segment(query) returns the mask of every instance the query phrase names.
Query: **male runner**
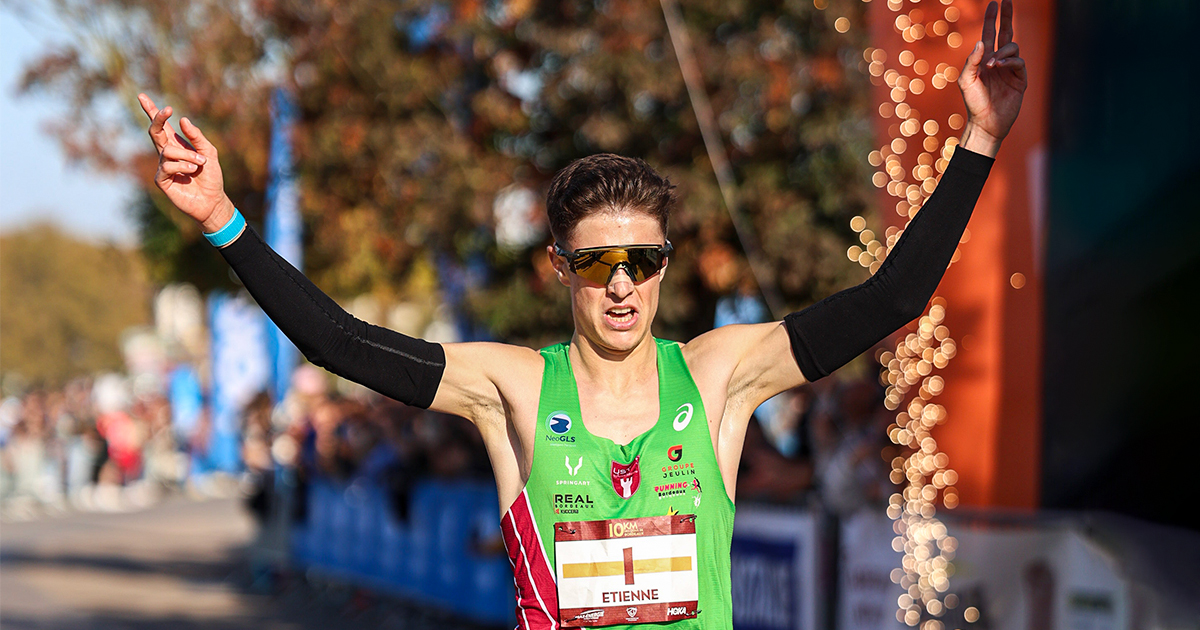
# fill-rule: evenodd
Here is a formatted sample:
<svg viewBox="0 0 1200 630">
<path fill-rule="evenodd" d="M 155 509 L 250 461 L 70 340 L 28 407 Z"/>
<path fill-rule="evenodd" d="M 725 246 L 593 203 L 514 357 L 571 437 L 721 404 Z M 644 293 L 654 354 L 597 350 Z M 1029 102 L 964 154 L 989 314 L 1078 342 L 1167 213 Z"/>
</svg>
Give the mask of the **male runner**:
<svg viewBox="0 0 1200 630">
<path fill-rule="evenodd" d="M 187 143 L 166 123 L 172 112 L 139 94 L 160 159 L 156 182 L 178 208 L 198 221 L 262 307 L 313 363 L 409 404 L 468 417 L 481 431 L 496 478 L 504 536 L 517 585 L 517 616 L 521 629 L 673 623 L 678 628 L 728 628 L 732 624 L 729 559 L 735 482 L 745 431 L 753 410 L 770 396 L 828 374 L 923 312 L 963 232 L 1001 142 L 1015 121 L 1028 80 L 1013 37 L 1011 0 L 987 7 L 982 37 L 969 56 L 959 81 L 969 115 L 959 146 L 938 187 L 872 278 L 775 323 L 721 327 L 684 344 L 655 339 L 649 334 L 671 248 L 665 234 L 673 187 L 643 162 L 605 154 L 577 160 L 554 177 L 546 203 L 555 244 L 547 250 L 559 281 L 570 289 L 575 330 L 570 342 L 538 351 L 499 343 L 432 344 L 355 320 L 262 242 L 225 195 L 216 149 L 187 117 L 179 121 Z"/>
</svg>

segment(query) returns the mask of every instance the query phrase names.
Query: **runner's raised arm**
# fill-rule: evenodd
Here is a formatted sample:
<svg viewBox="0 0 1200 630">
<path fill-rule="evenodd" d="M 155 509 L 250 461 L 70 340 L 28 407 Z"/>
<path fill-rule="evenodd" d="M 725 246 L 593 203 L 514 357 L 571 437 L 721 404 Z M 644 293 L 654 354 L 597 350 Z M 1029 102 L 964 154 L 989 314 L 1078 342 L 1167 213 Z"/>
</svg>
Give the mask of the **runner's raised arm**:
<svg viewBox="0 0 1200 630">
<path fill-rule="evenodd" d="M 187 117 L 180 120 L 182 136 L 174 132 L 168 120 L 172 112 L 170 106 L 160 109 L 143 93 L 138 100 L 151 121 L 149 133 L 161 157 L 155 183 L 179 209 L 199 223 L 206 235 L 214 243 L 263 310 L 313 364 L 407 404 L 425 408 L 431 407 L 444 376 L 452 383 L 439 400 L 438 410 L 469 416 L 488 402 L 499 408 L 499 397 L 481 401 L 480 391 L 489 391 L 486 373 L 496 360 L 512 361 L 510 354 L 528 355 L 532 366 L 537 353 L 514 348 L 497 352 L 496 344 L 486 344 L 492 351 L 470 361 L 457 361 L 448 374 L 444 346 L 413 338 L 354 318 L 273 250 L 244 221 L 224 191 L 217 149 Z M 473 354 L 470 348 L 459 348 L 459 354 Z"/>
</svg>

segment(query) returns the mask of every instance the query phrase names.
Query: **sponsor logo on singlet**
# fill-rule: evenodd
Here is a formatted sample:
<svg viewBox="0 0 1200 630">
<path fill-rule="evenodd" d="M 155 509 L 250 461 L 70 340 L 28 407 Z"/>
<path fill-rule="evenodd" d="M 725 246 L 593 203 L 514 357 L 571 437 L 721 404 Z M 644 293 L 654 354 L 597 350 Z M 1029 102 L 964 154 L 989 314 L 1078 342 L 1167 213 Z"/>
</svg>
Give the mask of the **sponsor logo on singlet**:
<svg viewBox="0 0 1200 630">
<path fill-rule="evenodd" d="M 677 431 L 682 431 L 687 427 L 691 420 L 693 415 L 693 405 L 690 403 L 683 403 L 677 410 L 677 414 L 673 421 L 673 428 Z"/>
<path fill-rule="evenodd" d="M 602 618 L 605 613 L 605 609 L 589 609 L 581 612 L 575 615 L 571 620 L 590 621 L 596 621 Z"/>
<path fill-rule="evenodd" d="M 585 510 L 593 507 L 593 502 L 589 495 L 585 494 L 554 494 L 555 514 L 579 514 L 581 510 Z"/>
<path fill-rule="evenodd" d="M 662 467 L 661 471 L 663 479 L 668 479 L 689 476 L 696 476 L 695 465 L 693 462 L 683 462 L 685 463 L 670 464 Z"/>
<path fill-rule="evenodd" d="M 683 451 L 683 445 L 676 445 L 669 448 L 667 452 L 668 459 L 673 462 L 677 462 L 681 459 Z"/>
<path fill-rule="evenodd" d="M 640 485 L 640 479 L 639 456 L 628 464 L 621 464 L 615 461 L 612 462 L 611 475 L 612 483 L 614 491 L 622 498 L 627 499 L 631 497 L 638 489 Z"/>
<path fill-rule="evenodd" d="M 550 414 L 547 418 L 547 427 L 553 435 L 546 435 L 546 440 L 553 443 L 574 443 L 576 438 L 572 435 L 568 435 L 573 423 L 571 417 L 565 412 L 560 411 Z"/>
<path fill-rule="evenodd" d="M 659 499 L 662 499 L 682 495 L 686 493 L 688 486 L 688 482 L 674 482 L 662 485 L 656 485 L 654 489 Z"/>
</svg>

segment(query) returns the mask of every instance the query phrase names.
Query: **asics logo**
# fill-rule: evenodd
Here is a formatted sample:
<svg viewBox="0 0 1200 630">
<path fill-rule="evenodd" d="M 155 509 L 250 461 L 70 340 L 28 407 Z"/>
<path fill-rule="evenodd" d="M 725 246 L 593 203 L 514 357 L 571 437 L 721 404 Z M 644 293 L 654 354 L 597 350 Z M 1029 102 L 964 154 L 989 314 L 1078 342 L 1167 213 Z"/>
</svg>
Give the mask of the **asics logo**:
<svg viewBox="0 0 1200 630">
<path fill-rule="evenodd" d="M 676 431 L 681 431 L 687 427 L 691 420 L 693 415 L 693 405 L 690 403 L 683 403 L 677 410 L 677 414 L 673 421 L 673 426 Z"/>
</svg>

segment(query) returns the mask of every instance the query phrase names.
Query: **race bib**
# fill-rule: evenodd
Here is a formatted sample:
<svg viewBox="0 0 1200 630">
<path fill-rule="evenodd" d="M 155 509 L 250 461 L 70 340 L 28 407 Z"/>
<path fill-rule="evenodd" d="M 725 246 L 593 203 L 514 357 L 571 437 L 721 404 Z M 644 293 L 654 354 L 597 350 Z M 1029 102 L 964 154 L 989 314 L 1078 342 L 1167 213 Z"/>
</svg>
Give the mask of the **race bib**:
<svg viewBox="0 0 1200 630">
<path fill-rule="evenodd" d="M 582 627 L 664 622 L 697 617 L 698 611 L 698 577 L 695 523 L 695 515 L 672 515 L 655 517 L 555 523 L 555 558 L 560 620 L 562 627 Z"/>
</svg>

